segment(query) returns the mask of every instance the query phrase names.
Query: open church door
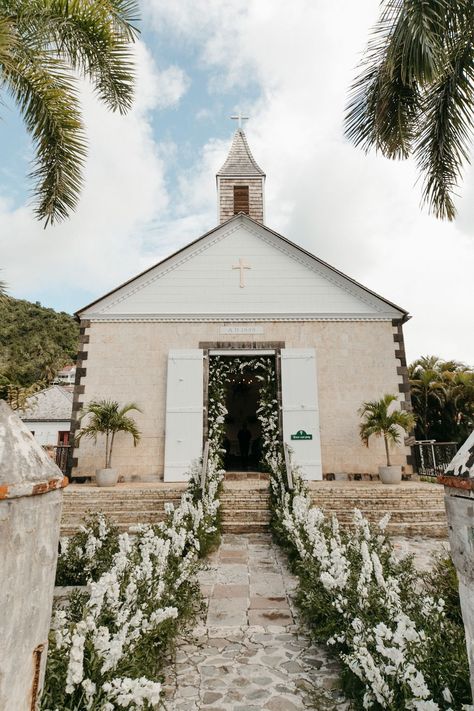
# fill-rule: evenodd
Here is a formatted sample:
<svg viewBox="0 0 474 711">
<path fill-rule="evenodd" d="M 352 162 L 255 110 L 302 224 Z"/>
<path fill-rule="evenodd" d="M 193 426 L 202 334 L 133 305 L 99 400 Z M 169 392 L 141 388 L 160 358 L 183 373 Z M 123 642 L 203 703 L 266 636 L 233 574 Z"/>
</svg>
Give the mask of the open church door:
<svg viewBox="0 0 474 711">
<path fill-rule="evenodd" d="M 317 381 L 315 349 L 282 349 L 281 354 L 282 411 L 283 439 L 292 450 L 292 462 L 300 467 L 305 479 L 314 480 L 322 480 L 322 472 Z"/>
<path fill-rule="evenodd" d="M 165 447 L 164 481 L 187 481 L 191 463 L 202 456 L 203 436 L 203 351 L 199 349 L 188 349 L 186 350 L 170 350 L 168 359 L 166 412 Z"/>
</svg>

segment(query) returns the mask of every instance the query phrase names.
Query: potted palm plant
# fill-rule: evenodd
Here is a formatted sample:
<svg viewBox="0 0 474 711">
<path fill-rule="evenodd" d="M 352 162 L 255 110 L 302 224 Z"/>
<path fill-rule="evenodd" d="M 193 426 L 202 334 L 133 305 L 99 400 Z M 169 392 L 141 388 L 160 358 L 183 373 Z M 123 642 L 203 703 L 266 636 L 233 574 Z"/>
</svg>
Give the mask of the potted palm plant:
<svg viewBox="0 0 474 711">
<path fill-rule="evenodd" d="M 79 442 L 83 436 L 97 442 L 98 435 L 105 435 L 105 467 L 96 470 L 96 482 L 99 487 L 114 486 L 118 480 L 118 472 L 112 468 L 112 457 L 114 441 L 116 434 L 122 432 L 130 434 L 135 447 L 140 440 L 141 435 L 133 418 L 126 414 L 133 410 L 142 412 L 134 403 L 129 403 L 122 406 L 115 400 L 92 400 L 81 414 L 79 420 L 89 416 L 87 424 L 79 430 L 75 437 L 75 441 Z"/>
<path fill-rule="evenodd" d="M 369 447 L 369 439 L 372 435 L 383 437 L 386 455 L 386 466 L 379 466 L 379 477 L 384 484 L 397 484 L 401 482 L 401 466 L 391 464 L 390 453 L 390 445 L 399 444 L 402 431 L 408 432 L 414 427 L 415 419 L 412 413 L 395 409 L 389 412 L 390 406 L 397 401 L 397 396 L 390 394 L 386 394 L 380 400 L 363 403 L 358 413 L 364 418 L 360 426 L 360 436 L 365 445 Z"/>
</svg>

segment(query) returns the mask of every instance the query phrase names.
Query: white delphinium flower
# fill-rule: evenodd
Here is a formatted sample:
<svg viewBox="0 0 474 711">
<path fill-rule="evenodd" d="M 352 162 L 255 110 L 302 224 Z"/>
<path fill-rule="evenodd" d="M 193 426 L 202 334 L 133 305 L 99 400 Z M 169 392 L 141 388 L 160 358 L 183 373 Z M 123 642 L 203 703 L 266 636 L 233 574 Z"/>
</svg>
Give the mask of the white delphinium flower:
<svg viewBox="0 0 474 711">
<path fill-rule="evenodd" d="M 370 528 L 368 520 L 364 517 L 362 513 L 359 509 L 355 508 L 353 514 L 353 522 L 355 526 L 355 532 L 358 538 L 361 534 L 367 542 L 371 539 L 371 535 Z"/>
<path fill-rule="evenodd" d="M 96 684 L 89 679 L 84 679 L 81 684 L 85 694 L 86 700 L 86 708 L 89 709 L 93 706 L 92 705 L 96 691 Z"/>
<path fill-rule="evenodd" d="M 130 708 L 132 703 L 134 708 L 142 708 L 146 700 L 152 707 L 157 707 L 160 702 L 161 694 L 161 684 L 142 677 L 138 679 L 126 678 L 116 678 L 111 681 L 104 684 L 102 688 L 107 694 L 109 699 L 114 701 L 120 708 Z"/>
<path fill-rule="evenodd" d="M 393 693 L 383 676 L 371 653 L 362 642 L 357 648 L 355 646 L 353 654 L 341 655 L 346 662 L 351 670 L 365 683 L 370 684 L 370 689 L 378 703 L 383 707 L 393 702 Z"/>
<path fill-rule="evenodd" d="M 448 687 L 445 687 L 442 692 L 444 700 L 448 702 L 448 703 L 452 703 L 454 700 L 450 690 Z"/>
<path fill-rule="evenodd" d="M 66 693 L 73 693 L 75 686 L 81 683 L 83 679 L 83 665 L 84 649 L 86 628 L 85 623 L 81 621 L 77 624 L 74 632 L 71 636 L 71 645 L 69 653 L 69 660 L 66 677 L 66 685 L 65 687 Z"/>
<path fill-rule="evenodd" d="M 362 540 L 360 547 L 360 551 L 362 558 L 362 563 L 357 586 L 357 590 L 361 598 L 364 600 L 368 600 L 369 591 L 368 587 L 372 579 L 373 565 L 366 540 Z"/>
<path fill-rule="evenodd" d="M 439 705 L 431 700 L 414 700 L 409 702 L 406 708 L 411 710 L 412 709 L 415 711 L 439 711 Z"/>
</svg>

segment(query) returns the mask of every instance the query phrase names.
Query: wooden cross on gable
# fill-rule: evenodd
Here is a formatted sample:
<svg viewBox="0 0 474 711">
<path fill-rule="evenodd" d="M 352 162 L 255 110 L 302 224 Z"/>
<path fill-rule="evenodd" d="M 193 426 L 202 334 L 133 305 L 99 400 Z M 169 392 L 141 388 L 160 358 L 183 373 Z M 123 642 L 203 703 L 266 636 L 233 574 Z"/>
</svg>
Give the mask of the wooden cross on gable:
<svg viewBox="0 0 474 711">
<path fill-rule="evenodd" d="M 244 278 L 244 270 L 247 269 L 251 269 L 251 266 L 245 263 L 245 261 L 241 257 L 238 264 L 232 266 L 232 269 L 239 269 L 240 271 L 240 288 L 244 288 L 245 287 Z"/>
</svg>

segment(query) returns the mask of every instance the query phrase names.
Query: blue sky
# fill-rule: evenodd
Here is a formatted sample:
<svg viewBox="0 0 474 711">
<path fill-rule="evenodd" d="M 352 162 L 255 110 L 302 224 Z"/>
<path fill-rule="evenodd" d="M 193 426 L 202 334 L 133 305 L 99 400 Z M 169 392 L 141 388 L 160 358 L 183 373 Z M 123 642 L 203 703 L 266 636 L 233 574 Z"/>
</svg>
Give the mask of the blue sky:
<svg viewBox="0 0 474 711">
<path fill-rule="evenodd" d="M 234 126 L 229 117 L 238 107 L 251 115 L 246 130 L 253 153 L 267 173 L 267 224 L 372 289 L 409 310 L 414 318 L 405 326 L 409 359 L 428 352 L 474 362 L 474 339 L 471 314 L 474 225 L 474 182 L 469 169 L 461 194 L 459 218 L 455 224 L 440 223 L 420 209 L 420 189 L 412 163 L 392 163 L 374 155 L 367 157 L 344 140 L 342 124 L 348 86 L 379 6 L 378 0 L 361 0 L 357 3 L 322 0 L 247 0 L 142 0 L 141 39 L 136 48 L 138 80 L 134 111 L 124 118 L 108 114 L 84 85 L 81 97 L 90 146 L 81 205 L 69 222 L 45 231 L 35 221 L 29 204 L 31 147 L 15 108 L 8 103 L 0 108 L 0 265 L 11 294 L 72 312 L 216 225 L 215 173 L 227 153 Z"/>
</svg>

